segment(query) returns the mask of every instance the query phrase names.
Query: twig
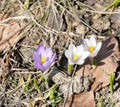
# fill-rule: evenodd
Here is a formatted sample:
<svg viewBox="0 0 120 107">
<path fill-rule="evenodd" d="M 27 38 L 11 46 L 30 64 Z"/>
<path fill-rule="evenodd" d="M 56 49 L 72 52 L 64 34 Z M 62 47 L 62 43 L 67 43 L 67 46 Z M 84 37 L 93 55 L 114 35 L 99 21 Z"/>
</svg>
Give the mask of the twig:
<svg viewBox="0 0 120 107">
<path fill-rule="evenodd" d="M 92 13 L 105 14 L 120 14 L 120 12 L 115 12 L 109 11 L 111 12 L 99 11 L 91 10 L 85 9 L 85 11 L 92 12 Z"/>
<path fill-rule="evenodd" d="M 79 18 L 77 15 L 75 15 L 64 7 L 54 0 L 53 0 L 55 4 L 56 4 L 67 12 L 74 17 L 77 21 L 81 22 L 86 26 L 92 30 L 94 32 L 98 34 L 102 34 L 99 32 L 95 29 L 86 23 L 82 17 Z"/>
<path fill-rule="evenodd" d="M 30 19 L 30 17 L 24 16 L 17 16 L 13 17 L 10 17 L 1 21 L 0 20 L 0 24 L 2 24 L 10 20 L 14 20 L 25 19 Z"/>
</svg>

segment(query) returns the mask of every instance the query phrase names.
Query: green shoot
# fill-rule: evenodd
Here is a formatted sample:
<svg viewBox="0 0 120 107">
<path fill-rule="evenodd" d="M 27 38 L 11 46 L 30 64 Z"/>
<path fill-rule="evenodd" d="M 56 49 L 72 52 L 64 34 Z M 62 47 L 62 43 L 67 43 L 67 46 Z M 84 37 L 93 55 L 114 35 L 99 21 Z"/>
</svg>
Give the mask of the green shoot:
<svg viewBox="0 0 120 107">
<path fill-rule="evenodd" d="M 93 70 L 94 69 L 97 67 L 97 63 L 96 60 L 91 60 Z"/>
<path fill-rule="evenodd" d="M 29 86 L 25 86 L 24 88 L 24 92 L 27 94 L 28 93 L 30 93 L 30 91 L 28 87 Z"/>
<path fill-rule="evenodd" d="M 29 83 L 31 79 L 31 74 L 29 74 L 26 82 L 25 81 L 23 77 L 21 77 L 21 83 L 23 84 L 23 88 L 25 93 L 30 93 L 31 91 L 29 88 Z"/>
<path fill-rule="evenodd" d="M 29 106 L 30 107 L 34 107 L 31 100 L 30 99 Z"/>
<path fill-rule="evenodd" d="M 110 88 L 112 94 L 114 90 L 114 74 L 112 73 L 110 73 Z"/>
<path fill-rule="evenodd" d="M 49 99 L 51 100 L 55 98 L 56 88 L 57 88 L 56 85 L 53 85 L 53 86 L 50 91 L 49 94 Z"/>
<path fill-rule="evenodd" d="M 39 94 L 40 92 L 40 91 L 38 83 L 35 77 L 34 79 L 34 85 L 36 89 L 38 92 Z"/>
<path fill-rule="evenodd" d="M 111 4 L 106 7 L 105 10 L 109 10 L 107 9 L 114 7 L 118 7 L 118 6 L 120 2 L 120 0 L 114 0 Z"/>
<path fill-rule="evenodd" d="M 56 101 L 52 103 L 52 107 L 56 107 L 57 104 L 61 102 L 63 98 L 59 96 L 60 97 L 56 97 L 55 100 Z"/>
<path fill-rule="evenodd" d="M 30 0 L 25 0 L 24 4 L 24 8 L 27 9 L 29 8 Z"/>
<path fill-rule="evenodd" d="M 103 107 L 103 99 L 101 98 L 98 99 L 97 107 Z"/>
<path fill-rule="evenodd" d="M 68 74 L 71 75 L 72 75 L 73 67 L 73 65 L 68 64 Z"/>
<path fill-rule="evenodd" d="M 46 89 L 50 88 L 49 87 L 48 82 L 45 78 L 43 73 L 41 72 L 40 71 L 42 82 L 43 82 Z"/>
</svg>

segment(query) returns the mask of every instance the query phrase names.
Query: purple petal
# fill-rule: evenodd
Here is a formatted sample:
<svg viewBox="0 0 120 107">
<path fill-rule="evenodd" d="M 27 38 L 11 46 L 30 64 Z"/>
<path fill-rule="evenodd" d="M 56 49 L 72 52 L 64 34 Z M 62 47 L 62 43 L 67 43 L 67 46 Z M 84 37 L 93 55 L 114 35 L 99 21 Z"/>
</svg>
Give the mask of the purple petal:
<svg viewBox="0 0 120 107">
<path fill-rule="evenodd" d="M 47 59 L 47 57 L 51 58 L 51 57 L 53 53 L 52 54 L 52 49 L 51 48 L 47 48 L 46 51 L 45 55 L 44 55 Z"/>
<path fill-rule="evenodd" d="M 37 69 L 44 71 L 45 69 L 45 68 L 42 64 L 40 60 L 41 58 L 41 54 L 39 55 L 36 51 L 34 55 L 33 54 L 34 62 L 34 63 Z"/>
<path fill-rule="evenodd" d="M 46 52 L 46 49 L 44 48 L 42 44 L 40 44 L 36 50 L 36 52 L 39 56 L 41 53 L 42 57 Z"/>
<path fill-rule="evenodd" d="M 40 44 L 36 50 L 36 51 L 33 56 L 34 62 L 35 65 L 37 69 L 44 71 L 54 62 L 56 58 L 56 54 L 55 53 L 52 57 L 53 52 L 52 54 L 52 49 L 51 48 L 47 48 L 47 49 L 43 47 L 44 46 Z M 43 55 L 46 59 L 45 63 L 43 65 L 41 62 L 41 58 Z"/>
<path fill-rule="evenodd" d="M 33 55 L 34 60 L 36 61 L 40 61 L 41 57 L 42 56 L 37 54 L 39 53 L 35 52 Z"/>
<path fill-rule="evenodd" d="M 50 68 L 51 63 L 52 62 L 48 61 L 43 64 L 44 70 L 45 71 L 49 66 Z"/>
<path fill-rule="evenodd" d="M 36 61 L 35 60 L 35 65 L 37 69 L 44 71 L 46 69 L 44 67 L 40 62 Z"/>
<path fill-rule="evenodd" d="M 44 64 L 43 65 L 45 70 L 49 67 L 50 67 L 53 62 L 54 62 L 56 58 L 56 54 L 55 53 L 51 59 L 48 58 Z"/>
<path fill-rule="evenodd" d="M 50 63 L 51 61 L 51 64 L 55 61 L 57 56 L 56 53 L 52 56 Z"/>
</svg>

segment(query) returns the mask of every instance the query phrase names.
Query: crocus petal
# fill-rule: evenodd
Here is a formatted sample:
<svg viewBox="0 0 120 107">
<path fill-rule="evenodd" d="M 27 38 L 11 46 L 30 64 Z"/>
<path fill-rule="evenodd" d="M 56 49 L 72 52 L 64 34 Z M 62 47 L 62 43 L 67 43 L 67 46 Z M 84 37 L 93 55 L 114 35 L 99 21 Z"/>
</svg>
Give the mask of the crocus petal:
<svg viewBox="0 0 120 107">
<path fill-rule="evenodd" d="M 93 34 L 90 38 L 90 42 L 92 46 L 96 47 L 96 43 L 95 36 Z"/>
<path fill-rule="evenodd" d="M 47 49 L 42 46 L 44 45 L 39 45 L 37 49 L 36 50 L 36 51 L 33 55 L 34 63 L 37 69 L 39 69 L 43 71 L 45 71 L 53 62 L 53 60 L 54 62 L 56 58 L 56 54 L 55 53 L 52 57 L 53 52 L 52 54 L 52 49 L 51 48 L 47 48 Z M 44 56 L 45 58 L 45 62 L 43 63 L 41 63 L 41 57 Z"/>
<path fill-rule="evenodd" d="M 75 53 L 77 53 L 79 57 L 83 54 L 84 48 L 84 46 L 82 44 L 76 47 L 77 49 L 76 50 L 77 52 Z"/>
<path fill-rule="evenodd" d="M 52 54 L 52 49 L 51 48 L 47 48 L 45 54 L 44 53 L 45 58 L 49 57 L 50 59 L 51 57 L 53 53 Z"/>
<path fill-rule="evenodd" d="M 35 61 L 35 65 L 37 69 L 39 69 L 43 71 L 45 70 L 44 66 L 41 64 L 39 63 L 41 62 Z"/>
<path fill-rule="evenodd" d="M 46 51 L 42 44 L 40 44 L 37 49 L 36 52 L 39 56 L 41 53 L 42 57 L 46 52 Z"/>
<path fill-rule="evenodd" d="M 74 65 L 76 63 L 73 61 L 68 59 L 68 63 L 71 65 Z"/>
<path fill-rule="evenodd" d="M 95 57 L 98 53 L 102 45 L 102 42 L 99 42 L 96 47 L 94 52 L 89 56 L 91 57 Z"/>
<path fill-rule="evenodd" d="M 68 48 L 68 50 L 70 50 L 72 54 L 76 53 L 76 48 L 74 44 L 72 43 L 71 43 Z"/>
<path fill-rule="evenodd" d="M 42 64 L 40 68 L 39 68 L 42 72 L 46 70 L 46 69 Z"/>
<path fill-rule="evenodd" d="M 94 57 L 98 54 L 98 53 L 101 48 L 102 44 L 102 42 L 99 42 L 96 47 L 94 52 L 89 56 Z"/>
<path fill-rule="evenodd" d="M 65 55 L 67 58 L 72 60 L 72 57 L 74 52 L 73 48 L 74 50 L 76 48 L 74 44 L 71 43 L 68 48 L 69 49 L 65 51 Z"/>
<path fill-rule="evenodd" d="M 73 51 L 67 50 L 65 51 L 65 55 L 68 59 L 72 60 L 73 53 L 71 52 Z"/>
<path fill-rule="evenodd" d="M 50 59 L 51 64 L 55 61 L 57 56 L 56 53 L 52 56 L 51 61 Z"/>
<path fill-rule="evenodd" d="M 77 61 L 76 64 L 81 65 L 84 63 L 84 60 L 81 60 L 81 59 Z"/>
<path fill-rule="evenodd" d="M 98 52 L 101 48 L 102 44 L 102 42 L 99 42 L 96 47 L 95 50 L 96 51 Z"/>
<path fill-rule="evenodd" d="M 96 50 L 95 52 L 94 52 L 89 55 L 91 57 L 95 57 L 97 54 Z"/>
<path fill-rule="evenodd" d="M 49 66 L 50 68 L 51 63 L 52 62 L 48 61 L 43 64 L 44 70 L 45 71 Z"/>
<path fill-rule="evenodd" d="M 89 50 L 89 46 L 91 45 L 88 39 L 84 39 L 85 50 Z"/>
<path fill-rule="evenodd" d="M 92 36 L 88 39 L 84 39 L 83 42 L 84 40 L 85 50 L 90 52 L 90 56 L 89 54 L 90 57 L 95 57 L 98 53 L 101 47 L 102 43 L 98 43 L 97 45 L 95 37 L 94 35 L 90 35 Z"/>
<path fill-rule="evenodd" d="M 65 56 L 69 59 L 70 57 L 69 50 L 66 50 L 65 52 Z"/>
<path fill-rule="evenodd" d="M 36 61 L 40 61 L 41 57 L 41 55 L 39 55 L 39 54 L 35 52 L 33 55 L 33 59 Z"/>
<path fill-rule="evenodd" d="M 68 50 L 70 50 L 74 48 L 75 49 L 76 48 L 74 44 L 72 43 L 71 43 L 68 48 Z"/>
<path fill-rule="evenodd" d="M 84 51 L 81 57 L 82 58 L 78 58 L 80 59 L 76 61 L 76 64 L 81 65 L 83 64 L 85 60 L 90 54 L 90 52 L 86 51 Z"/>
<path fill-rule="evenodd" d="M 85 60 L 90 54 L 90 52 L 86 51 L 84 51 L 82 56 L 81 59 L 81 60 Z"/>
<path fill-rule="evenodd" d="M 40 61 L 41 57 L 41 55 L 38 55 L 36 52 L 33 56 L 34 60 L 34 65 L 35 63 L 36 68 L 42 70 L 43 72 L 45 68 L 44 67 L 41 63 Z"/>
</svg>

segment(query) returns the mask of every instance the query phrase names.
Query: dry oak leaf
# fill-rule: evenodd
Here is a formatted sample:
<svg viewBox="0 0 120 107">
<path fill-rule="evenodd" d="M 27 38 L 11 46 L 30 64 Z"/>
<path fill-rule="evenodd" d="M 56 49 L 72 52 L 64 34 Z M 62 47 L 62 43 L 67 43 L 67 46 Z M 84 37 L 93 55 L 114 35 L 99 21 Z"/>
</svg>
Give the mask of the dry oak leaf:
<svg viewBox="0 0 120 107">
<path fill-rule="evenodd" d="M 4 51 L 8 49 L 10 47 L 15 45 L 15 42 L 16 44 L 19 40 L 19 34 L 18 36 L 20 29 L 20 25 L 18 21 L 13 20 L 9 20 L 8 22 L 0 24 L 0 51 L 3 51 L 4 49 Z M 0 21 L 4 20 L 7 16 L 8 15 L 5 16 L 1 14 L 0 15 Z"/>
<path fill-rule="evenodd" d="M 95 107 L 95 104 L 93 91 L 89 91 L 89 92 L 80 93 L 80 94 L 73 95 L 69 97 L 65 106 L 66 107 Z"/>
<path fill-rule="evenodd" d="M 95 79 L 92 85 L 91 90 L 94 91 L 95 91 L 102 88 L 103 87 L 104 87 L 109 84 L 109 78 L 110 78 L 109 76 L 111 72 L 115 72 L 118 66 L 118 64 L 115 57 L 116 55 L 116 53 L 120 55 L 119 49 L 118 42 L 115 38 L 112 37 L 108 39 L 103 42 L 102 47 L 95 59 L 96 59 L 97 65 L 98 65 L 95 69 L 91 69 L 91 64 L 89 60 L 90 59 L 86 59 L 89 61 L 85 61 L 87 62 L 82 66 L 81 67 L 76 73 L 77 76 L 83 76 L 83 70 L 84 72 L 84 76 L 93 76 L 94 79 L 95 77 Z"/>
</svg>

